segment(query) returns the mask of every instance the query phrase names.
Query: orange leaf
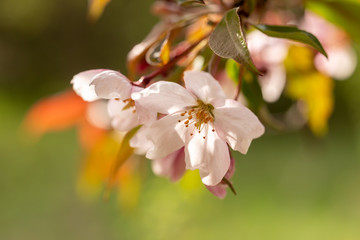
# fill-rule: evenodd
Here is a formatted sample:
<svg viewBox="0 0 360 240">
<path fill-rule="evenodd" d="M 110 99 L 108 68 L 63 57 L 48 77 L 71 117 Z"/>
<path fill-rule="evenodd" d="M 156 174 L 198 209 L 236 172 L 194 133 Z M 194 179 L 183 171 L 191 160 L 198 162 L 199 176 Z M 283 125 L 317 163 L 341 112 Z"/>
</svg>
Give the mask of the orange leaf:
<svg viewBox="0 0 360 240">
<path fill-rule="evenodd" d="M 84 119 L 79 125 L 78 134 L 79 140 L 82 146 L 86 149 L 90 149 L 94 147 L 98 142 L 106 136 L 107 130 L 96 127 Z"/>
<path fill-rule="evenodd" d="M 99 19 L 99 18 L 102 14 L 106 6 L 110 1 L 111 0 L 89 0 L 88 3 L 89 7 L 88 14 L 89 18 L 91 21 L 95 21 Z"/>
<path fill-rule="evenodd" d="M 85 111 L 87 104 L 71 90 L 63 92 L 41 100 L 32 107 L 27 114 L 24 121 L 23 125 L 24 129 L 32 134 L 39 136 L 49 131 L 57 131 L 65 129 L 75 124 L 85 117 Z"/>
</svg>

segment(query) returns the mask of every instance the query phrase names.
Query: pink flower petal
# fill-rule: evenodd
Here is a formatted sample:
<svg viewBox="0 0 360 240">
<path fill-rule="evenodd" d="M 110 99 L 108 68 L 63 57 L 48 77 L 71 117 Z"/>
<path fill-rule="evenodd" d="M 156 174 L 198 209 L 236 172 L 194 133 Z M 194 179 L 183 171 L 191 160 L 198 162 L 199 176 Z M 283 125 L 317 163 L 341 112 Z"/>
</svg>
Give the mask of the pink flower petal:
<svg viewBox="0 0 360 240">
<path fill-rule="evenodd" d="M 96 69 L 94 70 L 90 70 L 78 73 L 79 74 L 75 75 L 71 81 L 71 83 L 73 86 L 74 91 L 86 101 L 91 102 L 96 100 L 99 99 L 95 92 L 94 86 L 90 86 L 91 81 L 92 83 L 93 77 L 102 72 L 107 71 L 106 69 Z"/>
<path fill-rule="evenodd" d="M 189 169 L 199 169 L 202 180 L 205 185 L 213 186 L 219 183 L 225 175 L 229 168 L 230 164 L 230 160 L 229 151 L 226 142 L 221 139 L 216 132 L 213 132 L 211 127 L 206 127 L 199 133 L 196 131 L 194 132 L 192 137 L 188 137 L 187 142 L 185 146 L 185 157 L 186 167 Z"/>
<path fill-rule="evenodd" d="M 155 112 L 149 109 L 145 108 L 136 102 L 135 101 L 135 106 L 138 118 L 139 124 L 149 125 L 157 119 L 157 112 Z"/>
<path fill-rule="evenodd" d="M 225 95 L 220 85 L 210 74 L 206 72 L 194 71 L 185 71 L 184 74 L 184 78 L 186 89 L 193 93 L 197 98 L 201 100 L 205 103 L 209 104 L 209 103 L 216 107 L 224 105 L 225 101 Z"/>
<path fill-rule="evenodd" d="M 95 91 L 98 97 L 106 99 L 110 99 L 119 98 L 120 100 L 124 100 L 130 98 L 131 90 L 132 90 L 132 86 L 130 82 L 125 76 L 120 73 L 116 71 L 111 70 L 107 70 L 95 76 L 91 84 L 95 86 Z"/>
<path fill-rule="evenodd" d="M 244 154 L 246 154 L 250 145 L 252 140 L 261 136 L 265 131 L 264 127 L 258 119 L 254 113 L 240 103 L 231 99 L 227 99 L 225 105 L 222 107 L 214 109 L 215 121 L 215 126 L 216 130 L 222 138 L 226 139 L 227 143 L 235 150 L 239 151 Z"/>
<path fill-rule="evenodd" d="M 145 155 L 148 150 L 154 147 L 152 142 L 147 136 L 148 127 L 144 126 L 142 126 L 137 132 L 130 140 L 130 146 L 135 149 L 134 150 L 135 153 L 141 155 Z"/>
<path fill-rule="evenodd" d="M 178 84 L 169 82 L 160 81 L 141 91 L 137 93 L 132 93 L 132 99 L 133 99 L 143 106 L 154 111 L 165 114 L 171 114 L 183 109 L 188 106 L 193 106 L 197 104 L 196 99 L 184 88 Z"/>
<path fill-rule="evenodd" d="M 225 185 L 221 183 L 218 184 L 214 186 L 209 186 L 205 185 L 205 186 L 212 194 L 221 199 L 224 199 L 227 194 L 226 185 Z"/>
<path fill-rule="evenodd" d="M 153 172 L 157 175 L 167 177 L 171 179 L 172 181 L 176 181 L 180 179 L 183 175 L 185 172 L 185 159 L 184 148 L 182 148 L 161 159 L 156 159 L 152 161 L 152 166 Z"/>
</svg>

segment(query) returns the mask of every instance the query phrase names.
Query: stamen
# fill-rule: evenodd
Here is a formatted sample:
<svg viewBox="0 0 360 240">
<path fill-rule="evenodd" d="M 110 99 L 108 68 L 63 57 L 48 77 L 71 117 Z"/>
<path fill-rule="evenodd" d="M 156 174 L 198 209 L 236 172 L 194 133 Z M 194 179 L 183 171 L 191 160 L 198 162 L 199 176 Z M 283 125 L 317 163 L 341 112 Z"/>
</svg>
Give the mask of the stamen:
<svg viewBox="0 0 360 240">
<path fill-rule="evenodd" d="M 179 123 L 183 121 L 184 121 L 185 128 L 190 126 L 192 127 L 191 131 L 190 136 L 193 136 L 193 131 L 198 131 L 198 133 L 201 133 L 204 128 L 205 130 L 206 134 L 210 126 L 214 133 L 215 130 L 213 129 L 214 127 L 213 123 L 214 121 L 214 116 L 212 112 L 214 108 L 211 104 L 206 104 L 200 100 L 198 100 L 198 105 L 192 107 L 186 111 L 181 113 L 180 116 L 185 118 L 178 120 Z M 205 139 L 206 137 L 207 136 L 202 137 Z M 210 123 L 212 125 L 207 125 Z"/>
</svg>

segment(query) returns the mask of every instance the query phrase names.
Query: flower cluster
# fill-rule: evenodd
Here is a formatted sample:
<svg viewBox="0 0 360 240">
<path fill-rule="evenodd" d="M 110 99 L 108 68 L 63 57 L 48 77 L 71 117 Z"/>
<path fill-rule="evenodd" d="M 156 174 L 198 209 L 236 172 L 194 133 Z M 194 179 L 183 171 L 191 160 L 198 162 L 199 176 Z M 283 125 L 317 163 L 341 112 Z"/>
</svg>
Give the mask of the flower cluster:
<svg viewBox="0 0 360 240">
<path fill-rule="evenodd" d="M 132 83 L 123 75 L 118 72 L 110 70 L 90 70 L 74 76 L 72 83 L 75 91 L 86 101 L 93 101 L 101 98 L 108 99 L 108 110 L 113 128 L 119 131 L 128 131 L 142 124 L 141 128 L 130 141 L 130 145 L 135 148 L 135 152 L 145 154 L 147 158 L 154 160 L 154 170 L 157 174 L 168 176 L 176 181 L 188 169 L 193 170 L 198 169 L 203 183 L 208 186 L 213 186 L 221 184 L 226 174 L 232 171 L 233 167 L 230 168 L 231 156 L 228 146 L 237 151 L 246 154 L 253 139 L 261 136 L 264 132 L 264 127 L 253 113 L 238 101 L 226 98 L 221 86 L 209 73 L 197 71 L 185 71 L 184 76 L 185 88 L 176 83 L 161 81 L 155 83 L 145 88 L 141 88 Z"/>
<path fill-rule="evenodd" d="M 167 177 L 173 181 L 179 180 L 187 170 L 198 170 L 201 180 L 210 192 L 222 199 L 226 194 L 226 186 L 235 191 L 230 180 L 235 170 L 235 162 L 231 150 L 246 154 L 253 139 L 260 137 L 264 132 L 264 127 L 258 117 L 268 126 L 280 131 L 298 130 L 306 124 L 315 135 L 322 136 L 326 133 L 328 120 L 333 110 L 333 79 L 344 79 L 349 77 L 355 69 L 356 61 L 347 33 L 310 12 L 298 1 L 287 4 L 278 4 L 274 1 L 230 0 L 159 0 L 154 3 L 152 10 L 161 19 L 143 41 L 134 46 L 127 56 L 127 77 L 117 71 L 106 69 L 89 70 L 75 75 L 72 80 L 73 89 L 83 100 L 71 93 L 51 100 L 53 105 L 61 106 L 66 116 L 62 117 L 46 104 L 36 106 L 35 111 L 30 113 L 30 127 L 40 132 L 61 128 L 80 122 L 81 142 L 85 142 L 87 155 L 109 136 L 120 134 L 118 154 L 106 168 L 100 179 L 113 186 L 121 167 L 133 154 L 142 155 L 151 160 L 153 170 L 156 175 Z M 89 6 L 91 19 L 96 20 L 101 14 L 109 1 L 91 0 Z M 90 169 L 96 169 L 100 161 L 94 157 L 96 164 L 88 164 Z M 72 106 L 66 108 L 60 101 Z"/>
</svg>

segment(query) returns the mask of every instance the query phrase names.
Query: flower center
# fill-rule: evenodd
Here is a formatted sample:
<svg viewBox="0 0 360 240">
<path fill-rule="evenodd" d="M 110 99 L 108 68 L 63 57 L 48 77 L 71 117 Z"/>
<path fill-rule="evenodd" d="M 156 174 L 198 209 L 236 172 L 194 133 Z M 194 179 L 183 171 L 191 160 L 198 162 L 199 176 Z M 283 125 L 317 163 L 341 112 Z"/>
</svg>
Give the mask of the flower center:
<svg viewBox="0 0 360 240">
<path fill-rule="evenodd" d="M 136 113 L 135 105 L 135 101 L 133 99 L 129 98 L 125 100 L 123 100 L 123 103 L 125 103 L 125 105 L 122 109 L 123 111 L 128 109 L 133 108 L 132 113 Z M 119 101 L 121 99 L 114 99 Z"/>
<path fill-rule="evenodd" d="M 185 119 L 178 120 L 178 122 L 180 122 L 184 121 L 185 127 L 189 127 L 189 126 L 193 127 L 193 131 L 190 134 L 192 137 L 194 129 L 195 130 L 199 132 L 197 133 L 201 133 L 204 128 L 209 126 L 209 125 L 213 127 L 214 120 L 214 115 L 211 111 L 215 108 L 210 104 L 206 104 L 200 100 L 197 100 L 197 105 L 192 107 L 188 110 L 180 114 Z M 215 132 L 215 129 L 213 128 L 212 131 Z M 202 137 L 205 139 L 206 136 Z"/>
</svg>

